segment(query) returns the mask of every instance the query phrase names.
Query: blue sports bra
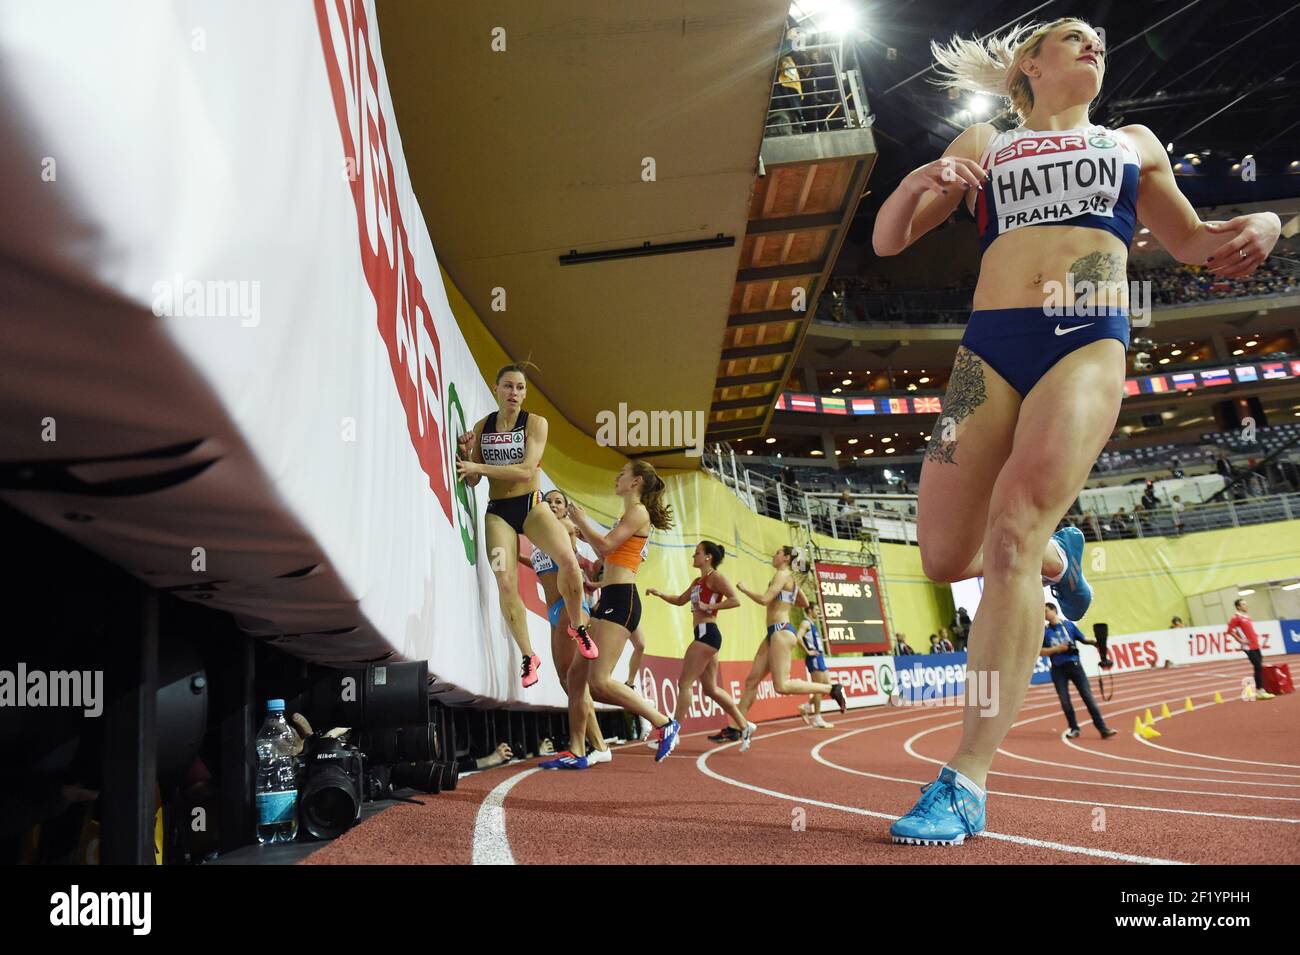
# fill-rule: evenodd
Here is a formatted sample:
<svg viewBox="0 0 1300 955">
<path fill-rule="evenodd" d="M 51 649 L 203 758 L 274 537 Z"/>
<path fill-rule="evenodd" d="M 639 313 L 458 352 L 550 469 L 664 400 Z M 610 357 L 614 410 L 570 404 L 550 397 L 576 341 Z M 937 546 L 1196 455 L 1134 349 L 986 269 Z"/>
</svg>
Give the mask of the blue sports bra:
<svg viewBox="0 0 1300 955">
<path fill-rule="evenodd" d="M 1036 131 L 1020 128 L 1000 132 L 992 138 L 980 162 L 990 175 L 984 187 L 977 192 L 974 212 L 983 254 L 999 236 L 1023 227 L 1042 225 L 1064 225 L 1101 229 L 1114 235 L 1129 246 L 1135 229 L 1140 163 L 1138 152 L 1125 135 L 1096 124 L 1074 130 Z"/>
</svg>

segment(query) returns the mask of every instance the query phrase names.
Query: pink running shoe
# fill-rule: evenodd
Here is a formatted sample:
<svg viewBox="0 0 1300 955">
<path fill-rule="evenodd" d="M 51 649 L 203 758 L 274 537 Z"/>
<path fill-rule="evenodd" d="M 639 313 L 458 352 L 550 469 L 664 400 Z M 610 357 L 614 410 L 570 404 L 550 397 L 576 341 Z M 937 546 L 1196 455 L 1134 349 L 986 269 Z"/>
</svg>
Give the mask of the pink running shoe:
<svg viewBox="0 0 1300 955">
<path fill-rule="evenodd" d="M 540 658 L 535 654 L 531 656 L 524 656 L 522 664 L 522 686 L 526 688 L 530 687 L 538 681 L 538 671 L 543 663 Z"/>
<path fill-rule="evenodd" d="M 587 627 L 584 625 L 577 628 L 568 627 L 568 635 L 577 641 L 579 651 L 582 656 L 590 660 L 595 659 L 599 656 L 598 650 L 588 631 Z"/>
</svg>

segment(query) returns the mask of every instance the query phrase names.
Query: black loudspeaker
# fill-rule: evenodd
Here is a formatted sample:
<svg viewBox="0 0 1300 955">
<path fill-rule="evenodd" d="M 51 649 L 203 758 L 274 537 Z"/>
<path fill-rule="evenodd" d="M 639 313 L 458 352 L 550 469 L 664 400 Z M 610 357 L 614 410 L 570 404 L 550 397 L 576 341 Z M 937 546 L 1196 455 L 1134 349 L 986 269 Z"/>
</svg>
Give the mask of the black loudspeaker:
<svg viewBox="0 0 1300 955">
<path fill-rule="evenodd" d="M 208 712 L 208 685 L 205 671 L 200 657 L 187 640 L 178 635 L 170 635 L 159 644 L 157 707 L 157 777 L 164 785 L 179 783 L 198 755 L 206 731 Z"/>
<path fill-rule="evenodd" d="M 1253 419 L 1255 428 L 1267 427 L 1268 423 L 1260 399 L 1256 396 L 1244 396 L 1216 402 L 1213 406 L 1214 417 L 1221 431 L 1231 431 L 1240 429 L 1247 418 Z"/>
<path fill-rule="evenodd" d="M 1104 669 L 1110 669 L 1113 665 L 1113 661 L 1109 658 L 1107 646 L 1109 632 L 1108 623 L 1093 623 L 1093 629 L 1094 639 L 1096 641 L 1100 657 L 1099 666 Z"/>
</svg>

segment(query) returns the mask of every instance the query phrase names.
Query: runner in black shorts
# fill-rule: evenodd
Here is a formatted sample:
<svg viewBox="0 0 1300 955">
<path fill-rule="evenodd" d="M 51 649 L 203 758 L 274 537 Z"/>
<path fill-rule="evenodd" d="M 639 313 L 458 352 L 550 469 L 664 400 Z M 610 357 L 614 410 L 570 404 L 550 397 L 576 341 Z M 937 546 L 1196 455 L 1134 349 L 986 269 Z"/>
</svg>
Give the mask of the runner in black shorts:
<svg viewBox="0 0 1300 955">
<path fill-rule="evenodd" d="M 693 688 L 697 678 L 701 682 L 705 695 L 714 700 L 742 727 L 742 751 L 748 748 L 749 740 L 757 726 L 747 722 L 731 695 L 720 689 L 715 680 L 716 669 L 710 665 L 716 658 L 723 642 L 716 620 L 718 611 L 737 607 L 741 604 L 732 586 L 717 569 L 725 557 L 723 545 L 710 541 L 701 541 L 693 552 L 693 566 L 701 572 L 688 590 L 673 598 L 653 588 L 646 592 L 678 607 L 691 602 L 694 638 L 683 658 L 674 718 L 679 723 L 686 718 L 693 701 Z"/>
<path fill-rule="evenodd" d="M 489 481 L 489 500 L 485 525 L 487 549 L 498 585 L 500 605 L 505 621 L 523 656 L 521 679 L 525 689 L 536 683 L 541 660 L 533 651 L 527 627 L 526 610 L 518 590 L 517 565 L 519 553 L 518 535 L 525 534 L 533 544 L 554 558 L 558 587 L 584 656 L 595 652 L 587 627 L 587 616 L 583 606 L 582 574 L 567 531 L 549 507 L 540 507 L 540 464 L 547 440 L 547 419 L 522 410 L 528 384 L 521 366 L 508 365 L 499 370 L 496 381 L 497 411 L 486 416 L 474 429 L 458 438 L 456 473 L 470 487 L 486 476 Z"/>
<path fill-rule="evenodd" d="M 604 560 L 600 600 L 592 615 L 592 635 L 599 650 L 597 659 L 576 658 L 569 672 L 571 698 L 570 733 L 573 763 L 559 768 L 586 769 L 587 765 L 581 729 L 587 716 L 585 709 L 571 702 L 582 696 L 580 683 L 586 682 L 593 698 L 647 719 L 658 732 L 657 762 L 667 757 L 677 743 L 679 724 L 656 710 L 647 700 L 613 677 L 613 668 L 620 658 L 631 631 L 638 627 L 642 607 L 635 583 L 637 569 L 648 553 L 650 530 L 672 527 L 671 509 L 663 500 L 665 485 L 651 464 L 638 460 L 623 466 L 616 479 L 615 491 L 624 501 L 624 513 L 608 532 L 594 524 L 576 502 L 569 505 L 569 516 L 583 537 Z"/>
</svg>

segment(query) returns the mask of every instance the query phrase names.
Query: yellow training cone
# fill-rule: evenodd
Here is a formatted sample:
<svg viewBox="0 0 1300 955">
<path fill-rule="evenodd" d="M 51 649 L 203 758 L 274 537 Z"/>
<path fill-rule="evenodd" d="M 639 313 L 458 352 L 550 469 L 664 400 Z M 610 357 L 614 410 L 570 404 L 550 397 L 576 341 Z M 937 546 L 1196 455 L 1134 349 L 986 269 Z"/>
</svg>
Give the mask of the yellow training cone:
<svg viewBox="0 0 1300 955">
<path fill-rule="evenodd" d="M 1167 703 L 1162 703 L 1161 710 L 1161 718 L 1171 718 L 1171 713 L 1169 707 Z"/>
<path fill-rule="evenodd" d="M 1154 718 L 1152 714 L 1152 711 L 1148 708 L 1145 712 L 1144 718 L 1143 722 L 1148 726 L 1152 726 L 1154 723 Z"/>
<path fill-rule="evenodd" d="M 1160 737 L 1162 735 L 1151 726 L 1143 726 L 1141 729 L 1141 735 L 1143 739 L 1148 739 L 1148 740 Z"/>
<path fill-rule="evenodd" d="M 1186 699 L 1184 707 L 1184 710 L 1189 712 L 1194 711 L 1194 706 L 1192 700 L 1189 695 Z"/>
<path fill-rule="evenodd" d="M 1135 716 L 1134 729 L 1134 734 L 1140 736 L 1142 735 L 1144 728 L 1140 717 Z"/>
<path fill-rule="evenodd" d="M 1217 704 L 1222 704 L 1224 701 L 1220 691 L 1216 691 L 1214 695 L 1214 702 Z"/>
</svg>

